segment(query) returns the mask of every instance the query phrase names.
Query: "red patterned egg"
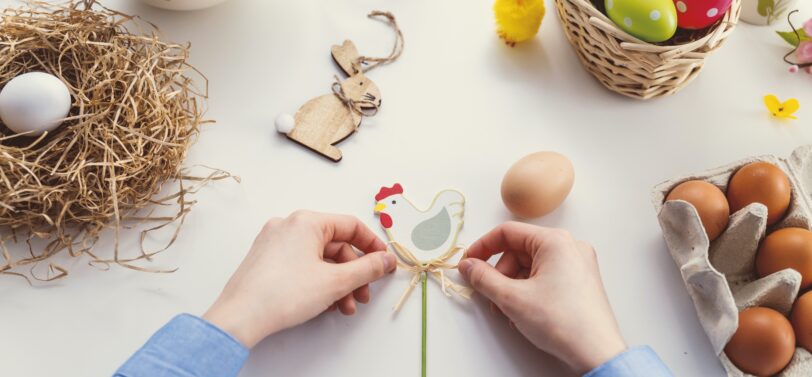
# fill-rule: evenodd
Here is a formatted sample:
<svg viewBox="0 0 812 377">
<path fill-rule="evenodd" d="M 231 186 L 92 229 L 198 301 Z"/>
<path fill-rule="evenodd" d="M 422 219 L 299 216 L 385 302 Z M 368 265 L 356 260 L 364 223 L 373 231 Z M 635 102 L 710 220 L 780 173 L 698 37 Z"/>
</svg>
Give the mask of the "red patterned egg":
<svg viewBox="0 0 812 377">
<path fill-rule="evenodd" d="M 724 16 L 731 6 L 733 0 L 674 0 L 677 11 L 678 19 L 678 26 L 681 28 L 694 30 L 706 28 Z"/>
</svg>

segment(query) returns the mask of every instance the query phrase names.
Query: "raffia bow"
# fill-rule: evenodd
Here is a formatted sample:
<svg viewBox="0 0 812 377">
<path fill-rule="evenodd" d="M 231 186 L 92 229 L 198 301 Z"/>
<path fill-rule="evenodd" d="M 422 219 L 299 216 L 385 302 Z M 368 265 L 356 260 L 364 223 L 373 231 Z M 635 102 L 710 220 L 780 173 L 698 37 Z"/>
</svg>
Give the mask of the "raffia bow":
<svg viewBox="0 0 812 377">
<path fill-rule="evenodd" d="M 343 87 L 338 76 L 334 76 L 335 80 L 331 88 L 333 92 L 350 111 L 356 113 L 361 116 L 371 117 L 376 115 L 379 110 L 379 105 L 373 101 L 364 99 L 358 101 L 354 100 L 345 94 Z"/>
<path fill-rule="evenodd" d="M 457 265 L 449 263 L 448 260 L 465 248 L 463 246 L 457 245 L 450 249 L 442 255 L 426 262 L 421 262 L 417 257 L 401 244 L 395 241 L 391 241 L 387 244 L 391 246 L 395 253 L 399 257 L 398 266 L 414 274 L 409 285 L 406 289 L 393 309 L 396 313 L 417 285 L 424 273 L 430 276 L 441 285 L 442 291 L 447 297 L 452 297 L 452 292 L 466 299 L 470 299 L 473 292 L 471 288 L 455 283 L 445 276 L 444 271 L 457 268 Z"/>
</svg>

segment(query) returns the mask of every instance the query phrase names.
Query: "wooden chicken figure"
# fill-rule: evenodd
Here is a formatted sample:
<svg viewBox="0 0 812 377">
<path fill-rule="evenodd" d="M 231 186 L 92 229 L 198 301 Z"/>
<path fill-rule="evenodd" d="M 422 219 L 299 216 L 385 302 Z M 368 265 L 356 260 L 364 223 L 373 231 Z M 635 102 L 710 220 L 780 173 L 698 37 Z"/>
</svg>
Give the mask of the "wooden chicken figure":
<svg viewBox="0 0 812 377">
<path fill-rule="evenodd" d="M 427 210 L 421 210 L 403 196 L 403 187 L 399 184 L 395 184 L 391 187 L 382 187 L 375 197 L 376 203 L 374 209 L 389 240 L 390 247 L 400 259 L 397 266 L 413 274 L 411 281 L 393 309 L 397 312 L 414 289 L 419 285 L 422 296 L 422 329 L 421 376 L 427 376 L 427 325 L 427 280 L 432 279 L 437 281 L 445 295 L 450 298 L 453 292 L 463 298 L 470 299 L 473 292 L 471 288 L 459 285 L 450 280 L 444 272 L 458 267 L 448 261 L 464 248 L 457 243 L 459 233 L 463 225 L 465 201 L 464 196 L 457 190 L 445 190 L 438 193 Z"/>
<path fill-rule="evenodd" d="M 347 76 L 345 80 L 336 79 L 332 87 L 332 93 L 317 97 L 307 102 L 292 116 L 285 114 L 279 116 L 276 121 L 276 127 L 279 132 L 286 134 L 288 138 L 336 162 L 342 160 L 342 153 L 335 145 L 353 134 L 359 127 L 364 116 L 374 116 L 382 103 L 380 89 L 363 73 L 381 64 L 385 64 L 396 60 L 402 52 L 403 44 L 402 34 L 395 21 L 394 16 L 387 12 L 373 11 L 368 17 L 384 16 L 396 31 L 397 39 L 390 55 L 383 58 L 371 58 L 360 55 L 352 41 L 347 40 L 341 45 L 332 45 L 331 52 L 333 59 Z"/>
<path fill-rule="evenodd" d="M 446 253 L 457 246 L 457 239 L 463 223 L 465 200 L 463 194 L 455 190 L 444 190 L 437 194 L 428 209 L 420 210 L 411 202 L 403 196 L 403 188 L 399 183 L 391 187 L 383 187 L 375 197 L 376 203 L 374 210 L 378 215 L 381 223 L 389 239 L 398 243 L 416 255 L 419 259 L 424 261 L 436 258 Z"/>
</svg>

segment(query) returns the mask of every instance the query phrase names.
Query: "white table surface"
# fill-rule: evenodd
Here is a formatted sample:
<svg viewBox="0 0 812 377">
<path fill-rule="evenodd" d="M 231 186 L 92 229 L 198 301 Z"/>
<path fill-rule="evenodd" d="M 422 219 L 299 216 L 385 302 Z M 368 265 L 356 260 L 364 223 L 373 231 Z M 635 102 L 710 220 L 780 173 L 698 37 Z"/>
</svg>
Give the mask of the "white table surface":
<svg viewBox="0 0 812 377">
<path fill-rule="evenodd" d="M 178 312 L 203 313 L 238 264 L 265 220 L 300 208 L 354 214 L 379 231 L 371 200 L 379 186 L 401 181 L 411 199 L 426 204 L 439 189 L 456 188 L 467 194 L 466 224 L 460 240 L 468 243 L 510 216 L 501 203 L 498 189 L 503 172 L 518 158 L 536 150 L 556 150 L 570 157 L 576 168 L 576 184 L 563 208 L 533 223 L 566 228 L 595 245 L 610 299 L 629 345 L 650 344 L 679 377 L 724 375 L 700 325 L 677 270 L 667 253 L 649 196 L 652 186 L 672 176 L 703 170 L 751 155 L 774 153 L 785 157 L 796 147 L 812 140 L 812 75 L 789 75 L 781 58 L 788 48 L 770 29 L 741 24 L 724 47 L 709 59 L 700 77 L 677 95 L 642 103 L 606 91 L 582 68 L 562 32 L 551 0 L 540 34 L 534 40 L 509 49 L 495 35 L 489 1 L 235 0 L 206 11 L 176 13 L 149 8 L 131 0 L 108 1 L 106 5 L 141 16 L 159 25 L 166 39 L 192 42 L 192 62 L 210 78 L 209 117 L 217 120 L 192 148 L 187 163 L 220 167 L 240 176 L 243 183 L 217 182 L 202 190 L 177 242 L 151 266 L 180 269 L 172 274 L 160 275 L 115 268 L 105 272 L 86 266 L 86 260 L 66 261 L 72 276 L 57 283 L 32 288 L 19 278 L 0 278 L 0 374 L 7 376 L 107 376 L 157 329 Z M 412 297 L 396 318 L 390 311 L 410 277 L 401 271 L 394 277 L 372 285 L 373 301 L 351 318 L 334 313 L 266 339 L 253 350 L 243 376 L 417 376 L 419 372 L 419 297 Z M 364 55 L 384 55 L 393 41 L 391 29 L 365 18 L 366 11 L 381 8 L 395 12 L 406 36 L 403 58 L 368 75 L 380 86 L 384 100 L 380 114 L 340 146 L 345 159 L 336 165 L 275 134 L 272 120 L 281 112 L 292 113 L 308 99 L 328 92 L 335 69 L 329 55 L 330 45 L 351 37 Z M 435 376 L 569 376 L 562 364 L 538 351 L 489 312 L 483 300 L 455 303 L 433 286 L 429 292 L 429 374 Z M 800 121 L 785 124 L 771 119 L 760 101 L 767 92 L 801 100 Z M 137 231 L 122 231 L 126 250 L 132 253 Z M 803 14 L 812 16 L 810 2 L 803 2 Z M 109 252 L 109 242 L 98 247 Z"/>
</svg>

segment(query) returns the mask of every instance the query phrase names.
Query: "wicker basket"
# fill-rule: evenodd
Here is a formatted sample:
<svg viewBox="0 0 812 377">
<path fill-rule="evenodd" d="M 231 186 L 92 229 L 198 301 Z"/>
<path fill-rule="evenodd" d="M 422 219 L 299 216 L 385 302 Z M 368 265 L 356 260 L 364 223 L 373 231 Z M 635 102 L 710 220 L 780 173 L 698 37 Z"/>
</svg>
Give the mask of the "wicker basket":
<svg viewBox="0 0 812 377">
<path fill-rule="evenodd" d="M 621 30 L 589 0 L 555 0 L 558 13 L 568 39 L 575 48 L 582 63 L 604 86 L 615 92 L 638 99 L 648 99 L 673 94 L 694 79 L 699 73 L 706 57 L 720 46 L 733 30 L 738 20 L 741 9 L 741 0 L 734 0 L 730 9 L 723 18 L 700 35 L 681 36 L 685 43 L 672 45 L 654 44 L 642 41 Z"/>
</svg>

